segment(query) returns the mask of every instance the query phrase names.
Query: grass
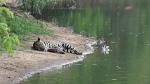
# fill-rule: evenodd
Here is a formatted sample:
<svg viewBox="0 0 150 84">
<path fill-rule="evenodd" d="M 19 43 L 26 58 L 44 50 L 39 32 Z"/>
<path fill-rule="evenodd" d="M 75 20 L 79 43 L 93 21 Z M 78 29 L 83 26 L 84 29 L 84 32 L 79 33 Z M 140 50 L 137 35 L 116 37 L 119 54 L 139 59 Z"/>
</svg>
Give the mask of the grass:
<svg viewBox="0 0 150 84">
<path fill-rule="evenodd" d="M 46 34 L 50 35 L 52 33 L 50 32 L 49 32 L 46 26 L 40 22 L 39 21 L 28 18 L 21 17 L 15 16 L 15 18 L 11 19 L 10 18 L 7 22 L 11 30 L 11 32 L 16 34 L 21 38 L 25 36 L 25 37 L 29 37 L 29 34 Z"/>
</svg>

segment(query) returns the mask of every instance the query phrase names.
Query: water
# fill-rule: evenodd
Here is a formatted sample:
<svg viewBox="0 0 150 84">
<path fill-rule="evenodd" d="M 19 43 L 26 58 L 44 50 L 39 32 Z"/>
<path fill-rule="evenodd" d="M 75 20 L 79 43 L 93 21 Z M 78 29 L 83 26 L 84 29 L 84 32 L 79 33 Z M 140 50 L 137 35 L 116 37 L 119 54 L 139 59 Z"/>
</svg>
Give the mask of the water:
<svg viewBox="0 0 150 84">
<path fill-rule="evenodd" d="M 106 55 L 101 53 L 98 47 L 95 52 L 87 57 L 83 62 L 76 63 L 71 66 L 58 70 L 36 74 L 32 77 L 24 81 L 20 84 L 150 84 L 150 66 L 149 68 L 150 60 L 150 4 L 150 0 L 110 0 L 112 1 L 104 0 L 99 0 L 98 4 L 94 3 L 96 8 L 90 5 L 90 7 L 83 10 L 68 11 L 67 9 L 63 14 L 61 10 L 61 15 L 57 10 L 49 19 L 53 17 L 53 21 L 59 23 L 59 25 L 68 26 L 72 27 L 77 32 L 89 36 L 93 36 L 99 38 L 102 34 L 106 40 L 107 40 L 111 50 L 110 54 Z"/>
</svg>

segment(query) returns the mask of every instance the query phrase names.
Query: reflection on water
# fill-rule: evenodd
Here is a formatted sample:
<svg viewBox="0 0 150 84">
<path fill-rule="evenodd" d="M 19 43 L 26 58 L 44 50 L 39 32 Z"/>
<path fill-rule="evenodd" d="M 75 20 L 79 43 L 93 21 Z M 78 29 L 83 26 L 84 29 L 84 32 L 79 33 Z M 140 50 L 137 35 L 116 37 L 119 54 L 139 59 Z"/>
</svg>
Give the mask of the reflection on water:
<svg viewBox="0 0 150 84">
<path fill-rule="evenodd" d="M 73 27 L 75 31 L 90 36 L 101 37 L 98 35 L 103 35 L 105 39 L 107 39 L 112 51 L 107 55 L 109 56 L 105 56 L 97 49 L 94 54 L 90 55 L 82 62 L 77 63 L 70 67 L 62 69 L 57 71 L 38 74 L 37 74 L 31 78 L 26 81 L 23 82 L 23 84 L 150 84 L 150 66 L 149 68 L 150 60 L 150 4 L 150 0 L 98 0 L 98 1 L 100 8 L 95 9 L 89 8 L 86 9 L 82 11 L 83 10 L 76 10 L 72 12 L 67 11 L 63 13 L 58 13 L 58 11 L 54 13 L 55 21 L 59 23 L 60 25 L 69 26 Z"/>
</svg>

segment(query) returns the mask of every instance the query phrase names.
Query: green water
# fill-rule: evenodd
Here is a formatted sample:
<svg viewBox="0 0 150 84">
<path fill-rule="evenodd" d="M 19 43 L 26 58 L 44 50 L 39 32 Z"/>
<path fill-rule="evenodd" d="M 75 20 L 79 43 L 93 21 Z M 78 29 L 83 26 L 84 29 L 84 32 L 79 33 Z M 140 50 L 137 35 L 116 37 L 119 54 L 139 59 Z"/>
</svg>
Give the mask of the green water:
<svg viewBox="0 0 150 84">
<path fill-rule="evenodd" d="M 150 84 L 150 28 L 150 0 L 110 0 L 112 1 L 105 0 L 101 0 L 101 2 L 94 3 L 94 7 L 90 7 L 91 5 L 85 9 L 72 11 L 68 10 L 64 12 L 65 11 L 60 11 L 61 13 L 57 11 L 53 12 L 53 14 L 49 13 L 50 18 L 48 18 L 62 26 L 69 26 L 73 28 L 77 32 L 89 36 L 99 37 L 102 35 L 108 40 L 108 44 L 111 49 L 110 55 L 104 55 L 101 53 L 99 48 L 96 48 L 95 52 L 87 57 L 83 62 L 76 63 L 70 66 L 64 68 L 60 70 L 50 71 L 37 74 L 27 80 L 24 81 L 20 84 Z"/>
</svg>

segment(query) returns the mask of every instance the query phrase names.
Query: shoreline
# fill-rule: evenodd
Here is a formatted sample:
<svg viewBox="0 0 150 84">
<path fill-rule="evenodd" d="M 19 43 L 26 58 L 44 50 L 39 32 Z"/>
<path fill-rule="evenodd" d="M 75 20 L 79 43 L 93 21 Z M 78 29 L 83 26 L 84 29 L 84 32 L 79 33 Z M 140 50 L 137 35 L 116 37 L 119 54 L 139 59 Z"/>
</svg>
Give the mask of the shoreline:
<svg viewBox="0 0 150 84">
<path fill-rule="evenodd" d="M 76 59 L 69 61 L 64 62 L 59 64 L 55 64 L 51 66 L 48 66 L 42 69 L 38 69 L 35 71 L 30 72 L 26 74 L 24 74 L 26 75 L 20 78 L 18 78 L 18 80 L 13 81 L 13 84 L 18 84 L 22 81 L 27 79 L 33 76 L 34 74 L 46 71 L 51 70 L 53 71 L 53 69 L 60 69 L 64 67 L 62 66 L 70 65 L 74 63 L 76 63 L 84 60 L 85 56 L 89 54 L 92 54 L 94 52 L 94 48 L 91 46 L 97 43 L 96 42 L 92 42 L 94 43 L 90 43 L 86 45 L 91 48 L 91 51 L 83 52 L 83 55 L 77 55 L 80 56 Z"/>
<path fill-rule="evenodd" d="M 92 45 L 96 44 L 96 41 L 93 39 L 86 37 L 83 36 L 79 34 L 73 33 L 69 28 L 63 27 L 59 27 L 56 25 L 50 23 L 46 23 L 48 27 L 48 31 L 49 30 L 55 33 L 54 34 L 53 36 L 43 35 L 31 35 L 32 39 L 26 42 L 21 44 L 11 57 L 7 54 L 6 53 L 2 53 L 2 56 L 0 56 L 0 84 L 19 84 L 21 81 L 26 79 L 37 73 L 49 70 L 58 69 L 62 68 L 63 66 L 72 64 L 76 62 L 82 61 L 85 57 L 85 55 L 89 54 L 94 52 L 94 47 L 93 49 Z M 40 37 L 42 40 L 47 41 L 51 41 L 56 42 L 60 41 L 68 43 L 72 45 L 78 50 L 84 53 L 82 54 L 84 55 L 77 55 L 68 53 L 64 54 L 53 53 L 49 52 L 41 52 L 33 50 L 31 50 L 31 46 L 33 42 L 38 38 L 36 37 Z"/>
</svg>

